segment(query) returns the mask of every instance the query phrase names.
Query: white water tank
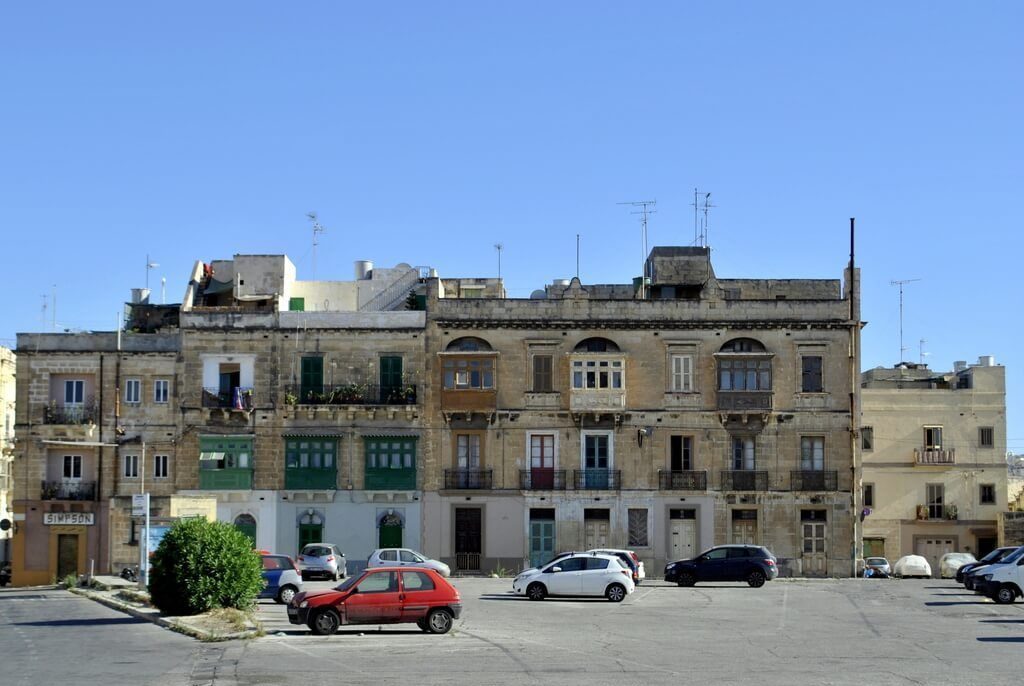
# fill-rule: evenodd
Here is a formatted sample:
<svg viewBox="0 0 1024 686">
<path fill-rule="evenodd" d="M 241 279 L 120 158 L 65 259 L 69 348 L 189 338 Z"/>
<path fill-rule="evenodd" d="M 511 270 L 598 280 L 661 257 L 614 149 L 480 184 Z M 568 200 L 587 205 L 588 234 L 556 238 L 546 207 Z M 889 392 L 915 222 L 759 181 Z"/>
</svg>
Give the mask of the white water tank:
<svg viewBox="0 0 1024 686">
<path fill-rule="evenodd" d="M 554 279 L 553 282 L 553 286 L 557 287 L 566 288 L 570 285 L 571 281 L 568 279 Z"/>
<path fill-rule="evenodd" d="M 354 272 L 356 280 L 364 280 L 370 278 L 370 275 L 373 269 L 373 262 L 368 260 L 356 260 L 354 263 Z"/>
<path fill-rule="evenodd" d="M 978 361 L 978 365 L 984 367 L 990 367 L 995 366 L 995 361 L 994 356 L 979 356 Z"/>
<path fill-rule="evenodd" d="M 953 369 L 955 373 L 958 373 L 966 370 L 968 366 L 966 361 L 962 360 L 954 361 Z"/>
<path fill-rule="evenodd" d="M 147 288 L 131 288 L 131 304 L 148 304 L 151 291 Z"/>
</svg>

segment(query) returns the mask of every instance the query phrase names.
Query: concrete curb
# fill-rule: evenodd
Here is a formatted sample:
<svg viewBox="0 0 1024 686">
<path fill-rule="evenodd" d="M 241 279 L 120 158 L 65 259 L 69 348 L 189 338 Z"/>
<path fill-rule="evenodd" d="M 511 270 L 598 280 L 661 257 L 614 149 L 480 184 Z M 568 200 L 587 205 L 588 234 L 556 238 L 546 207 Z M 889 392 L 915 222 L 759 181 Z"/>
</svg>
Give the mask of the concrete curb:
<svg viewBox="0 0 1024 686">
<path fill-rule="evenodd" d="M 206 642 L 214 642 L 253 638 L 261 635 L 261 630 L 257 627 L 240 632 L 217 634 L 194 627 L 179 619 L 161 616 L 158 611 L 140 609 L 104 593 L 100 593 L 82 588 L 70 588 L 69 591 L 129 615 L 155 624 L 193 638 Z"/>
</svg>

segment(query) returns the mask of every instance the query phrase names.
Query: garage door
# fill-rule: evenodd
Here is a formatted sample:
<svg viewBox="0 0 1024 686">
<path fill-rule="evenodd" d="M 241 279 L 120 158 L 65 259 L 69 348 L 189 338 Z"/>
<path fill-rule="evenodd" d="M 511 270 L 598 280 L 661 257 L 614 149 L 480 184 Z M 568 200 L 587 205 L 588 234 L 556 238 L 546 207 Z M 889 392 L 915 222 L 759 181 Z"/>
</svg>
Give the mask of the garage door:
<svg viewBox="0 0 1024 686">
<path fill-rule="evenodd" d="M 947 553 L 956 551 L 956 542 L 954 538 L 936 537 L 930 537 L 917 540 L 915 553 L 926 558 L 931 566 L 933 577 L 938 578 L 940 573 L 939 562 L 942 556 Z"/>
</svg>

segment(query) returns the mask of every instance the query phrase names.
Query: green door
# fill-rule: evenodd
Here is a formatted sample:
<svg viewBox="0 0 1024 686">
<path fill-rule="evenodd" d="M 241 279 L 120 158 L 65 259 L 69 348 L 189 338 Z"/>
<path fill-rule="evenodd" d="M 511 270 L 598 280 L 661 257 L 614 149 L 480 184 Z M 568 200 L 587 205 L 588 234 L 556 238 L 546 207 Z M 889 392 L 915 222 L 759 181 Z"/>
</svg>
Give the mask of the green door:
<svg viewBox="0 0 1024 686">
<path fill-rule="evenodd" d="M 385 403 L 389 403 L 404 402 L 399 392 L 402 388 L 403 364 L 402 356 L 382 356 L 380 359 L 380 376 L 381 400 Z"/>
<path fill-rule="evenodd" d="M 256 536 L 257 524 L 255 519 L 251 515 L 243 514 L 237 517 L 234 522 L 235 528 L 247 536 L 250 540 L 254 548 L 256 547 Z"/>
<path fill-rule="evenodd" d="M 79 535 L 75 534 L 58 534 L 58 547 L 57 576 L 59 580 L 69 575 L 78 575 L 78 553 Z"/>
<path fill-rule="evenodd" d="M 530 520 L 530 565 L 538 568 L 554 556 L 554 538 L 555 524 L 554 520 Z"/>
<path fill-rule="evenodd" d="M 402 526 L 399 524 L 388 525 L 382 524 L 379 529 L 379 543 L 378 547 L 383 548 L 397 548 L 402 547 Z"/>
<path fill-rule="evenodd" d="M 301 360 L 301 371 L 300 402 L 308 402 L 313 397 L 312 394 L 323 394 L 323 357 L 303 357 Z"/>
<path fill-rule="evenodd" d="M 323 542 L 323 528 L 322 524 L 299 524 L 299 553 L 307 544 L 314 543 L 318 543 Z"/>
</svg>

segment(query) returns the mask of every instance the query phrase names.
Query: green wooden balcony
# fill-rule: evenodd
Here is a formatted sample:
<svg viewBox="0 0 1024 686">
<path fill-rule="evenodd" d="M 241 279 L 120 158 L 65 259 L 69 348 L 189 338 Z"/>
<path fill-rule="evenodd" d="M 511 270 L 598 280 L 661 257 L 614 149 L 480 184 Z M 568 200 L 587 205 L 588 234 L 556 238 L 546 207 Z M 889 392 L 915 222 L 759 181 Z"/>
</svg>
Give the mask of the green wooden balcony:
<svg viewBox="0 0 1024 686">
<path fill-rule="evenodd" d="M 251 490 L 253 482 L 253 469 L 243 468 L 235 468 L 231 469 L 200 469 L 200 489 L 207 490 Z"/>
<path fill-rule="evenodd" d="M 297 490 L 335 490 L 337 486 L 337 469 L 290 468 L 285 470 L 285 488 Z"/>
<path fill-rule="evenodd" d="M 366 468 L 364 490 L 416 490 L 416 468 Z"/>
</svg>

